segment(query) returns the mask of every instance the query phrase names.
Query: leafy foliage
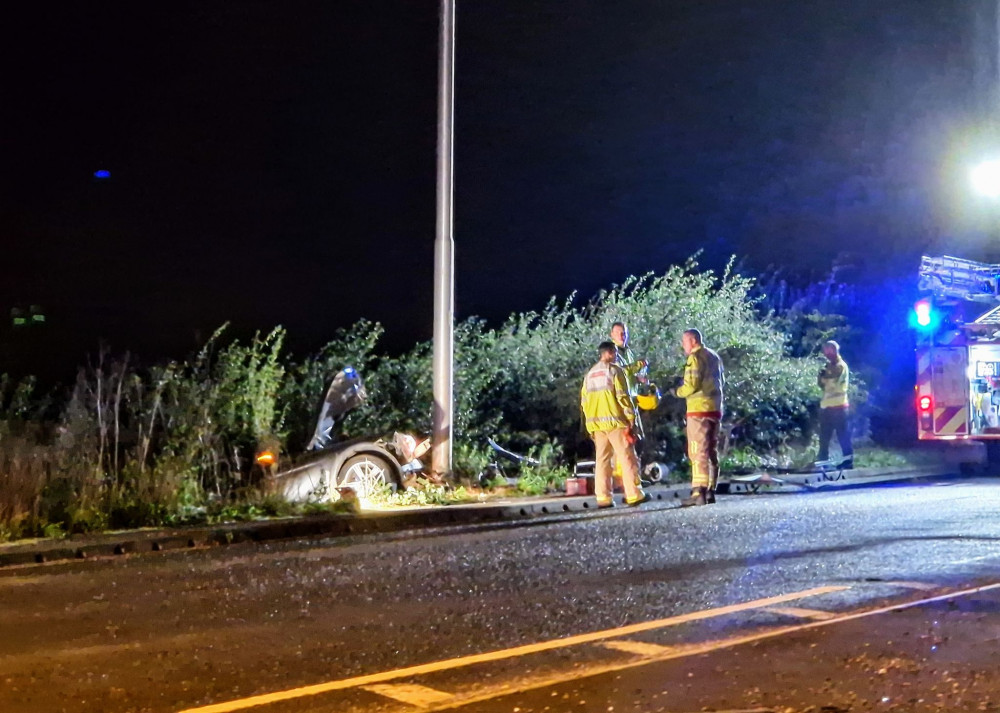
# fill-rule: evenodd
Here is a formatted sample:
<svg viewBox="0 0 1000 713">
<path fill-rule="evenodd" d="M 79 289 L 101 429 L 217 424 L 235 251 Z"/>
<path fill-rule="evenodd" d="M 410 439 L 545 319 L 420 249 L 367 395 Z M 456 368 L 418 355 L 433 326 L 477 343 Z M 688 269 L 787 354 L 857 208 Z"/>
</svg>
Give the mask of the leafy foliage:
<svg viewBox="0 0 1000 713">
<path fill-rule="evenodd" d="M 425 478 L 418 478 L 413 486 L 402 491 L 392 492 L 387 489 L 373 498 L 374 502 L 384 505 L 404 506 L 425 505 L 444 505 L 475 501 L 474 496 L 463 486 L 452 488 L 445 484 L 435 483 Z"/>
<path fill-rule="evenodd" d="M 0 385 L 0 538 L 56 531 L 72 532 L 117 527 L 255 516 L 283 511 L 265 499 L 264 474 L 254 467 L 254 452 L 264 447 L 295 457 L 309 440 L 326 386 L 337 370 L 350 363 L 363 374 L 370 400 L 342 423 L 343 436 L 384 437 L 397 430 L 426 434 L 431 426 L 431 344 L 422 342 L 398 357 L 378 353 L 381 325 L 363 320 L 341 331 L 317 354 L 297 360 L 282 352 L 286 332 L 280 327 L 247 343 L 225 339 L 225 325 L 190 359 L 144 368 L 128 354 L 114 358 L 103 347 L 92 364 L 83 369 L 54 422 L 38 420 L 48 404 L 32 395 L 33 381 Z M 562 488 L 572 457 L 586 454 L 589 443 L 580 433 L 579 386 L 614 321 L 628 322 L 637 355 L 650 361 L 654 380 L 666 391 L 682 375 L 684 358 L 678 344 L 684 328 L 697 327 L 725 362 L 728 377 L 725 449 L 732 461 L 748 461 L 748 454 L 808 441 L 809 414 L 817 399 L 815 377 L 820 361 L 791 349 L 775 314 L 760 314 L 753 281 L 728 269 L 720 276 L 699 270 L 694 260 L 658 275 L 633 276 L 580 305 L 574 294 L 563 301 L 551 300 L 541 311 L 514 314 L 496 329 L 474 318 L 455 326 L 455 475 L 472 479 L 491 461 L 485 441 L 492 436 L 516 452 L 533 454 L 542 465 L 520 467 L 517 490 L 528 494 Z M 683 401 L 666 399 L 655 412 L 646 412 L 645 459 L 676 463 L 684 459 Z M 469 491 L 428 481 L 385 499 L 399 504 L 454 502 L 473 497 Z"/>
<path fill-rule="evenodd" d="M 814 357 L 822 365 L 821 347 L 828 340 L 837 340 L 852 369 L 849 396 L 854 412 L 851 424 L 856 439 L 865 441 L 870 435 L 869 421 L 872 410 L 869 400 L 869 383 L 878 384 L 881 369 L 877 364 L 883 353 L 900 351 L 888 348 L 870 335 L 882 333 L 872 312 L 884 312 L 887 300 L 877 298 L 844 279 L 854 268 L 847 256 L 841 256 L 822 279 L 802 283 L 802 278 L 773 271 L 756 281 L 750 293 L 758 310 L 784 334 L 789 355 L 803 358 Z M 880 285 L 875 292 L 891 290 L 886 285 Z"/>
</svg>

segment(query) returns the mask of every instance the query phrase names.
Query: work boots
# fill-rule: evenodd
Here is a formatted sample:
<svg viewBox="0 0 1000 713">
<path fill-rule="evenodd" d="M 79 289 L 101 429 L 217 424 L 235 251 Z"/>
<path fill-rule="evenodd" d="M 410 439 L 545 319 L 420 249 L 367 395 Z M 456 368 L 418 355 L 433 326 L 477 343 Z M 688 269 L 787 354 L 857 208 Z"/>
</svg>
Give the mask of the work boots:
<svg viewBox="0 0 1000 713">
<path fill-rule="evenodd" d="M 716 492 L 714 488 L 709 488 L 706 493 L 705 500 L 706 504 L 716 504 Z"/>
<path fill-rule="evenodd" d="M 681 501 L 681 507 L 699 506 L 707 504 L 707 498 L 708 488 L 704 487 L 697 487 L 692 489 L 692 496 Z"/>
<path fill-rule="evenodd" d="M 650 501 L 652 498 L 648 492 L 644 492 L 638 499 L 634 501 L 630 501 L 626 500 L 625 504 L 629 507 L 636 507 Z"/>
</svg>

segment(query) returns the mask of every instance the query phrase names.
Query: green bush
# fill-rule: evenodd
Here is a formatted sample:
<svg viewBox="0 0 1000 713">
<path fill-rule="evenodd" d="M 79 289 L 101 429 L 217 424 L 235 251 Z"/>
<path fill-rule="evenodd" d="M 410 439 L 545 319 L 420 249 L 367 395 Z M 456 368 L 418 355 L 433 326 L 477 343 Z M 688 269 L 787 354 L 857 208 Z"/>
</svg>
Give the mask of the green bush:
<svg viewBox="0 0 1000 713">
<path fill-rule="evenodd" d="M 516 489 L 521 493 L 528 495 L 542 495 L 547 493 L 560 492 L 565 489 L 565 480 L 572 475 L 568 466 L 541 467 L 523 467 L 516 481 Z"/>
<path fill-rule="evenodd" d="M 750 280 L 727 271 L 720 277 L 699 270 L 693 261 L 662 274 L 631 278 L 578 307 L 574 295 L 562 302 L 552 301 L 540 312 L 518 313 L 494 330 L 475 318 L 456 327 L 455 434 L 457 441 L 474 447 L 491 435 L 514 448 L 528 449 L 554 438 L 571 454 L 581 441 L 578 390 L 584 373 L 596 360 L 596 345 L 605 339 L 612 321 L 628 321 L 636 353 L 651 361 L 653 379 L 666 391 L 683 373 L 684 358 L 679 346 L 680 334 L 689 326 L 701 329 L 708 344 L 723 356 L 728 377 L 724 452 L 735 445 L 765 451 L 792 440 L 808 438 L 811 416 L 816 404 L 815 373 L 820 364 L 813 359 L 788 357 L 785 336 L 765 317 L 755 311 Z M 425 342 L 401 357 L 376 360 L 367 376 L 370 404 L 361 419 L 366 433 L 386 433 L 401 427 L 425 433 L 430 429 L 430 344 Z M 644 414 L 647 436 L 643 454 L 647 459 L 676 462 L 684 456 L 683 401 L 666 398 L 657 411 Z"/>
<path fill-rule="evenodd" d="M 724 473 L 747 473 L 752 472 L 760 468 L 763 464 L 763 458 L 755 452 L 746 448 L 732 448 L 725 456 L 720 459 L 720 470 Z"/>
<path fill-rule="evenodd" d="M 350 363 L 363 375 L 370 400 L 342 423 L 344 437 L 387 437 L 397 430 L 423 435 L 430 432 L 432 394 L 431 343 L 421 343 L 397 357 L 378 353 L 382 326 L 363 320 L 334 334 L 334 339 L 315 355 L 295 359 L 282 351 L 286 332 L 279 327 L 246 343 L 227 339 L 223 326 L 198 353 L 187 359 L 145 368 L 128 355 L 113 358 L 105 348 L 80 375 L 55 420 L 41 421 L 53 403 L 34 394 L 34 381 L 0 381 L 0 539 L 56 531 L 77 532 L 116 527 L 266 516 L 283 510 L 261 503 L 263 476 L 253 457 L 263 446 L 295 458 L 311 436 L 325 390 L 335 372 Z M 584 373 L 596 360 L 596 345 L 607 338 L 612 321 L 627 321 L 637 355 L 650 361 L 652 376 L 665 392 L 682 375 L 684 358 L 679 346 L 682 330 L 696 326 L 725 362 L 728 382 L 723 451 L 728 463 L 746 463 L 753 453 L 769 453 L 808 442 L 810 417 L 817 401 L 815 358 L 789 356 L 785 336 L 771 318 L 756 311 L 751 281 L 728 270 L 718 277 L 690 262 L 657 275 L 634 276 L 581 304 L 574 295 L 562 301 L 552 300 L 541 311 L 515 314 L 495 329 L 477 318 L 455 325 L 455 477 L 474 479 L 493 458 L 486 442 L 490 436 L 515 452 L 534 454 L 543 465 L 522 468 L 517 489 L 530 494 L 560 489 L 585 438 L 580 434 L 579 389 Z M 655 412 L 645 412 L 644 460 L 683 463 L 683 401 L 667 398 Z M 466 490 L 424 481 L 412 490 L 388 496 L 387 503 L 446 503 L 474 497 Z"/>
<path fill-rule="evenodd" d="M 485 444 L 481 445 L 464 441 L 460 441 L 454 444 L 453 453 L 453 471 L 457 479 L 474 479 L 485 470 L 490 462 L 490 452 Z"/>
<path fill-rule="evenodd" d="M 424 478 L 418 478 L 413 485 L 405 490 L 394 492 L 388 489 L 372 498 L 373 502 L 383 505 L 396 506 L 437 505 L 445 505 L 475 501 L 476 499 L 464 486 L 452 487 L 446 484 L 436 483 Z"/>
</svg>

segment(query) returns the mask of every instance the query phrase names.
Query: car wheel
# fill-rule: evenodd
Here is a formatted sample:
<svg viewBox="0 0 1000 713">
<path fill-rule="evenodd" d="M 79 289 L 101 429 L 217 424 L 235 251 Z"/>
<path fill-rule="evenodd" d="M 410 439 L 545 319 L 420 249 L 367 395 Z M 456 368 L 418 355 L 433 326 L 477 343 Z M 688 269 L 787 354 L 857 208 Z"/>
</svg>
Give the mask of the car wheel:
<svg viewBox="0 0 1000 713">
<path fill-rule="evenodd" d="M 353 489 L 359 498 L 367 498 L 389 486 L 393 491 L 398 486 L 394 471 L 386 458 L 380 456 L 365 454 L 361 454 L 349 458 L 340 470 L 338 487 L 347 487 Z"/>
</svg>

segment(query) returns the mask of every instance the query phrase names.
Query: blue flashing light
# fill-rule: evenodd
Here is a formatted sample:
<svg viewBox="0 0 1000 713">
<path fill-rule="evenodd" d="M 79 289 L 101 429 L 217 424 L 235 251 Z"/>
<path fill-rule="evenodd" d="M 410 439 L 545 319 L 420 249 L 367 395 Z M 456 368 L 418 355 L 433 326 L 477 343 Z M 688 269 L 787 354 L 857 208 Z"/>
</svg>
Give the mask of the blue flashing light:
<svg viewBox="0 0 1000 713">
<path fill-rule="evenodd" d="M 937 329 L 940 325 L 942 320 L 942 316 L 934 307 L 931 299 L 921 299 L 915 303 L 911 314 L 910 321 L 911 326 L 922 332 L 930 332 Z"/>
<path fill-rule="evenodd" d="M 925 327 L 929 326 L 931 323 L 931 306 L 929 302 L 925 301 L 920 301 L 915 304 L 914 310 L 918 326 Z"/>
<path fill-rule="evenodd" d="M 344 375 L 348 377 L 353 377 L 357 374 L 354 368 L 350 366 L 346 366 L 343 370 Z"/>
<path fill-rule="evenodd" d="M 97 179 L 101 180 L 105 179 L 109 179 L 111 175 L 109 170 L 100 169 L 94 172 L 93 176 Z"/>
</svg>

